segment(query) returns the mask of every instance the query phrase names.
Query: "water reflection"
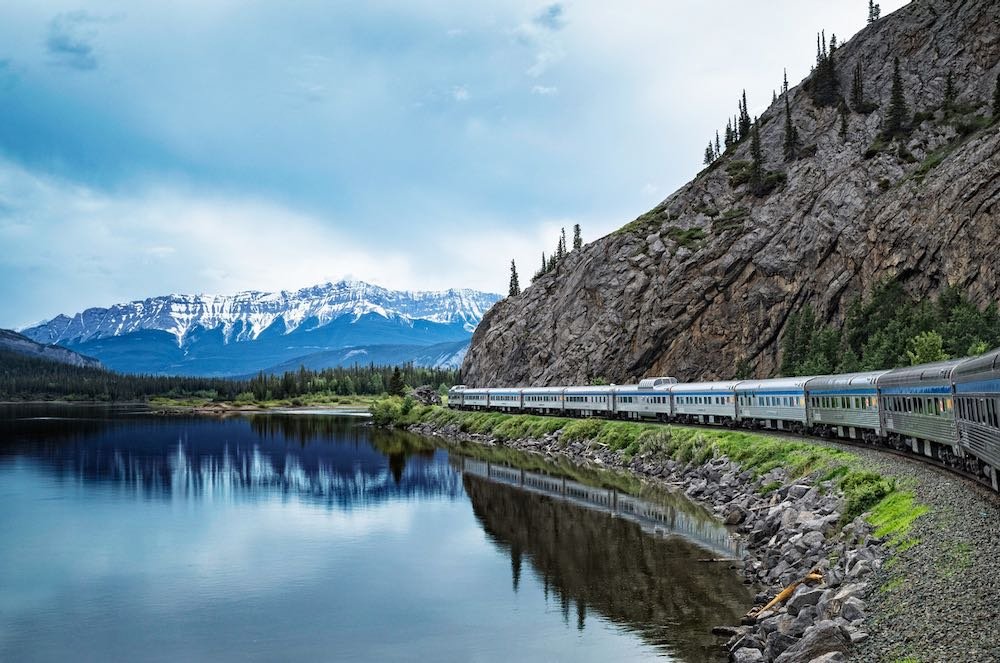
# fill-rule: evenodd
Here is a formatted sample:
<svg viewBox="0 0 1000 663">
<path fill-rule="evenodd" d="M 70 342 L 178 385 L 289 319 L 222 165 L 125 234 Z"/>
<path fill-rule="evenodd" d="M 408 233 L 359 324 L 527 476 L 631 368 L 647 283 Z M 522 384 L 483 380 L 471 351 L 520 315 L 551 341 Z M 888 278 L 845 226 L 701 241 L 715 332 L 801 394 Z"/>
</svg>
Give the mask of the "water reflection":
<svg viewBox="0 0 1000 663">
<path fill-rule="evenodd" d="M 608 475 L 579 473 L 569 477 L 538 459 L 508 454 L 501 465 L 438 448 L 435 441 L 403 433 L 374 430 L 355 419 L 281 415 L 225 418 L 157 417 L 135 409 L 0 405 L 0 525 L 6 536 L 0 547 L 0 660 L 115 659 L 136 651 L 157 651 L 155 658 L 272 659 L 292 656 L 344 660 L 566 660 L 638 660 L 656 653 L 694 662 L 719 660 L 710 627 L 738 619 L 749 598 L 738 577 L 697 559 L 736 555 L 727 532 L 684 498 L 660 493 L 627 494 Z"/>
</svg>

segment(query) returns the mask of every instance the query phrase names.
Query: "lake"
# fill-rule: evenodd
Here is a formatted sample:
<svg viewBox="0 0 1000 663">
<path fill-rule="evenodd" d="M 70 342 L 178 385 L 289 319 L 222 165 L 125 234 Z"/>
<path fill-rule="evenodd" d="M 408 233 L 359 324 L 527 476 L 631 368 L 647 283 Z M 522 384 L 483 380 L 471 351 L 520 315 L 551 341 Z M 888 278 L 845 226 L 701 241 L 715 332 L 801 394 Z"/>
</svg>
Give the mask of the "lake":
<svg viewBox="0 0 1000 663">
<path fill-rule="evenodd" d="M 725 661 L 711 626 L 736 623 L 752 603 L 751 591 L 728 565 L 706 561 L 740 554 L 725 528 L 682 496 L 656 490 L 620 475 L 582 469 L 500 449 L 442 448 L 437 440 L 371 428 L 363 418 L 305 414 L 267 414 L 226 418 L 155 415 L 137 406 L 0 405 L 0 661 L 274 661 L 296 659 L 331 661 Z"/>
</svg>

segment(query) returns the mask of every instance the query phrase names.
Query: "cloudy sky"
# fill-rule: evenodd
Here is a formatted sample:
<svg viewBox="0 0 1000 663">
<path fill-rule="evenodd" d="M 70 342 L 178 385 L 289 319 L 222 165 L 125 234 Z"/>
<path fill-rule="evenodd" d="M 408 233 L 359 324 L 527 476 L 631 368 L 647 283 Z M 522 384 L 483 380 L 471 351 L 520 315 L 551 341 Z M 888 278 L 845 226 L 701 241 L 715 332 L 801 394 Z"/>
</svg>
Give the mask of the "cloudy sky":
<svg viewBox="0 0 1000 663">
<path fill-rule="evenodd" d="M 636 0 L 632 1 L 428 0 L 346 2 L 326 0 L 173 0 L 167 4 L 126 0 L 3 0 L 0 23 L 0 327 L 21 326 L 63 312 L 172 292 L 228 292 L 300 287 L 348 276 L 407 290 L 469 287 L 505 292 L 510 258 L 517 258 L 525 281 L 562 227 L 581 222 L 586 240 L 604 235 L 652 207 L 699 170 L 705 143 L 733 112 L 740 89 L 747 87 L 752 114 L 765 108 L 786 66 L 793 84 L 808 72 L 820 28 L 843 39 L 864 26 L 867 1 Z M 902 0 L 882 0 L 883 14 L 905 4 Z"/>
</svg>

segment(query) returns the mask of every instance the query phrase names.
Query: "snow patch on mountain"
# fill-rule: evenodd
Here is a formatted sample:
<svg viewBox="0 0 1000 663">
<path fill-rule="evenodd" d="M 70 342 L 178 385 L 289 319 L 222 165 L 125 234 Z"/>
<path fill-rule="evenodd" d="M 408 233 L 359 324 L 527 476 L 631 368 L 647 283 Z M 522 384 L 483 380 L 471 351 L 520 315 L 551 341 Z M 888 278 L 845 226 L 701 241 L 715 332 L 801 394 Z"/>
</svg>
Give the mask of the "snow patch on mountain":
<svg viewBox="0 0 1000 663">
<path fill-rule="evenodd" d="M 97 339 L 120 336 L 143 330 L 163 331 L 173 335 L 179 347 L 184 347 L 189 334 L 198 327 L 207 330 L 221 329 L 225 343 L 253 341 L 280 320 L 283 324 L 283 333 L 288 334 L 309 323 L 309 329 L 322 327 L 339 318 L 350 315 L 354 321 L 371 314 L 411 325 L 418 320 L 444 324 L 461 323 L 465 330 L 471 333 L 489 308 L 500 299 L 499 295 L 464 289 L 455 289 L 439 292 L 391 290 L 363 282 L 346 280 L 297 290 L 272 293 L 249 291 L 228 295 L 168 295 L 101 308 L 91 308 L 72 316 L 60 315 L 46 322 L 24 330 L 23 334 L 40 343 L 81 343 Z"/>
</svg>

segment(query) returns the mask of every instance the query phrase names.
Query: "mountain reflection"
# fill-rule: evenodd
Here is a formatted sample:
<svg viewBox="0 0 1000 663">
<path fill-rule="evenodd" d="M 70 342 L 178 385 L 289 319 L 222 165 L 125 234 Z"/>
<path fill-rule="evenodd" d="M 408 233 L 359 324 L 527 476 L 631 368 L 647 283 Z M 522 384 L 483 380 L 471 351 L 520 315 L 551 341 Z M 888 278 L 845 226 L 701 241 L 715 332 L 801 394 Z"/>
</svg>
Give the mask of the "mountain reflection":
<svg viewBox="0 0 1000 663">
<path fill-rule="evenodd" d="M 349 418 L 278 415 L 261 415 L 220 420 L 195 417 L 84 418 L 51 416 L 5 418 L 0 425 L 0 457 L 28 458 L 63 480 L 106 484 L 148 498 L 255 498 L 287 495 L 342 508 L 388 500 L 425 497 L 462 498 L 461 477 L 446 464 L 447 454 L 409 434 L 373 430 Z"/>
<path fill-rule="evenodd" d="M 544 496 L 467 472 L 462 480 L 478 520 L 496 545 L 509 552 L 513 587 L 519 589 L 526 561 L 545 588 L 546 600 L 557 601 L 565 622 L 575 621 L 576 627 L 584 630 L 588 612 L 594 612 L 639 634 L 645 640 L 686 661 L 719 661 L 719 642 L 708 630 L 715 623 L 737 623 L 746 608 L 747 591 L 735 573 L 721 572 L 717 564 L 697 562 L 712 555 L 681 536 L 651 537 L 636 520 L 612 517 L 608 512 L 582 508 L 572 501 Z"/>
</svg>

